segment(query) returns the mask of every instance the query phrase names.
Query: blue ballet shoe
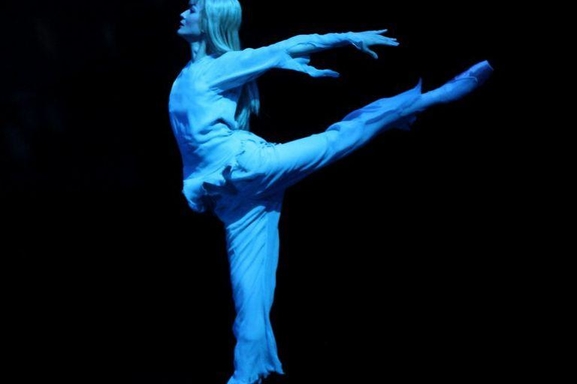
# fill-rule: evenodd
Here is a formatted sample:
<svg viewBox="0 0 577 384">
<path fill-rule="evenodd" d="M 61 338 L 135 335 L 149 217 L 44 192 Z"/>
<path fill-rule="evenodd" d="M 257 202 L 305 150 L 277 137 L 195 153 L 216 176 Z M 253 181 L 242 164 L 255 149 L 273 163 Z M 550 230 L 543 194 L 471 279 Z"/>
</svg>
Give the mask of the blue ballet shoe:
<svg viewBox="0 0 577 384">
<path fill-rule="evenodd" d="M 464 72 L 458 75 L 440 87 L 431 92 L 431 96 L 435 98 L 438 103 L 446 103 L 454 101 L 463 97 L 487 81 L 493 72 L 493 69 L 489 62 L 485 60 L 474 65 Z"/>
<path fill-rule="evenodd" d="M 492 67 L 487 60 L 485 60 L 474 65 L 464 72 L 452 79 L 450 82 L 453 82 L 464 79 L 474 79 L 478 86 L 482 85 L 491 75 L 493 71 Z"/>
</svg>

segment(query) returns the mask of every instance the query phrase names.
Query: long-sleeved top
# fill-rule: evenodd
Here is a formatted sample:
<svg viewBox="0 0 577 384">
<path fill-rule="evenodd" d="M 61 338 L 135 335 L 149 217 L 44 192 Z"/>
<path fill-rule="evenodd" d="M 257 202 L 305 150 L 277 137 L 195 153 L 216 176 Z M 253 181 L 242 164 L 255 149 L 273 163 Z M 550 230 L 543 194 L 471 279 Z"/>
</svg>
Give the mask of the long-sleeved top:
<svg viewBox="0 0 577 384">
<path fill-rule="evenodd" d="M 248 48 L 238 51 L 229 51 L 219 56 L 209 55 L 187 63 L 173 83 L 169 98 L 169 119 L 181 154 L 185 184 L 183 191 L 193 211 L 202 212 L 207 209 L 205 184 L 221 185 L 225 183 L 223 172 L 226 166 L 231 164 L 240 151 L 242 140 L 253 133 L 239 130 L 234 117 L 242 85 L 255 79 L 269 70 L 275 68 L 298 71 L 314 77 L 338 77 L 338 73 L 329 69 L 317 69 L 309 64 L 309 57 L 292 58 L 288 52 L 289 48 L 302 44 L 310 45 L 314 47 L 328 47 L 348 43 L 355 44 L 353 33 L 331 33 L 322 35 L 317 34 L 299 35 L 274 44 L 254 49 Z"/>
</svg>

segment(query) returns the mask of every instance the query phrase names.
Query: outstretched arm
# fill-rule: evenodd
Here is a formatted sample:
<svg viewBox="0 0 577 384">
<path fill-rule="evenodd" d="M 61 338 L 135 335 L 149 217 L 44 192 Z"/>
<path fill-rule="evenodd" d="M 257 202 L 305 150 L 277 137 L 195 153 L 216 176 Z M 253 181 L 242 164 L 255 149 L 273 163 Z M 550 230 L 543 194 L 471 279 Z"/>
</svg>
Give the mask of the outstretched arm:
<svg viewBox="0 0 577 384">
<path fill-rule="evenodd" d="M 354 47 L 376 59 L 378 55 L 370 48 L 374 46 L 396 46 L 400 44 L 394 38 L 383 36 L 387 29 L 370 31 L 320 34 L 308 34 L 298 35 L 270 45 L 254 49 L 250 48 L 239 51 L 230 51 L 222 55 L 204 69 L 203 80 L 212 87 L 219 87 L 223 89 L 228 89 L 239 86 L 258 77 L 271 68 L 280 68 L 302 72 L 314 77 L 335 77 L 339 76 L 338 72 L 330 69 L 319 69 L 309 65 L 310 60 L 309 56 L 313 53 L 349 45 Z"/>
<path fill-rule="evenodd" d="M 383 35 L 388 29 L 381 30 L 355 32 L 319 34 L 301 35 L 296 36 L 279 43 L 283 45 L 289 55 L 295 58 L 308 56 L 313 53 L 343 46 L 352 45 L 361 51 L 368 54 L 376 60 L 379 56 L 370 48 L 373 46 L 395 46 L 399 45 L 395 38 L 391 38 Z"/>
</svg>

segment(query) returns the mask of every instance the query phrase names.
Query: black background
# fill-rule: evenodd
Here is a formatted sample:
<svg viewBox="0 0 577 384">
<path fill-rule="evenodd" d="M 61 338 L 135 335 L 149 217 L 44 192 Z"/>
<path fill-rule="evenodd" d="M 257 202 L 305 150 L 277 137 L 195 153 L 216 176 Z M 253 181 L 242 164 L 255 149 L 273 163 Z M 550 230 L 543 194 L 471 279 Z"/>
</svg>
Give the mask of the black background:
<svg viewBox="0 0 577 384">
<path fill-rule="evenodd" d="M 377 48 L 380 58 L 377 62 L 349 47 L 322 53 L 312 58 L 317 67 L 338 69 L 340 79 L 313 79 L 294 72 L 271 71 L 260 78 L 262 113 L 253 130 L 272 141 L 283 141 L 320 131 L 364 103 L 409 89 L 422 77 L 424 90 L 435 88 L 480 60 L 489 60 L 495 69 L 493 77 L 474 93 L 461 100 L 422 113 L 410 132 L 389 131 L 346 159 L 311 176 L 287 192 L 281 223 L 281 258 L 276 299 L 272 315 L 287 383 L 320 383 L 346 379 L 354 382 L 429 379 L 465 381 L 492 378 L 501 369 L 518 369 L 515 357 L 523 346 L 516 310 L 524 296 L 518 291 L 509 225 L 517 210 L 511 202 L 511 140 L 516 136 L 515 110 L 510 104 L 514 69 L 509 59 L 509 14 L 495 2 L 452 4 L 381 3 L 364 0 L 342 4 L 323 0 L 300 3 L 244 1 L 243 46 L 256 47 L 298 34 L 389 28 L 388 35 L 399 39 L 400 47 Z M 3 2 L 1 32 L 3 57 L 0 63 L 1 183 L 7 318 L 12 364 L 24 382 L 48 375 L 73 382 L 202 383 L 224 383 L 232 370 L 232 306 L 222 228 L 213 216 L 192 214 L 181 195 L 180 157 L 169 126 L 166 103 L 172 82 L 189 57 L 188 47 L 175 33 L 187 1 L 80 1 Z"/>
</svg>

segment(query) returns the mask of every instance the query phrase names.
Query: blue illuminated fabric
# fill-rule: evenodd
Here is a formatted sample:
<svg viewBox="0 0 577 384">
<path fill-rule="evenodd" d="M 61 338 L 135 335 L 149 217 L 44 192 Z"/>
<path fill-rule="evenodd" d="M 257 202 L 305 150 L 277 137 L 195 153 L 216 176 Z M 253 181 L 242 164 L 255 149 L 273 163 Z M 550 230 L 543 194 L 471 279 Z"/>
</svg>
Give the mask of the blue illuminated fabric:
<svg viewBox="0 0 577 384">
<path fill-rule="evenodd" d="M 272 373 L 283 373 L 269 316 L 273 304 L 279 248 L 278 226 L 284 192 L 287 188 L 313 172 L 349 154 L 383 131 L 392 128 L 406 129 L 414 120 L 414 116 L 406 110 L 421 94 L 420 82 L 413 88 L 393 97 L 380 99 L 350 113 L 321 132 L 285 143 L 271 143 L 249 131 L 239 130 L 234 118 L 241 85 L 256 78 L 272 68 L 298 71 L 313 77 L 338 76 L 337 72 L 330 70 L 320 70 L 309 65 L 308 58 L 293 59 L 286 51 L 291 44 L 328 44 L 330 35 L 302 35 L 265 47 L 229 52 L 217 57 L 209 56 L 187 63 L 173 83 L 169 101 L 170 122 L 182 157 L 183 167 L 183 193 L 191 209 L 197 212 L 213 211 L 224 224 L 236 315 L 233 328 L 236 339 L 234 362 L 234 373 L 227 384 L 255 384 Z"/>
</svg>

